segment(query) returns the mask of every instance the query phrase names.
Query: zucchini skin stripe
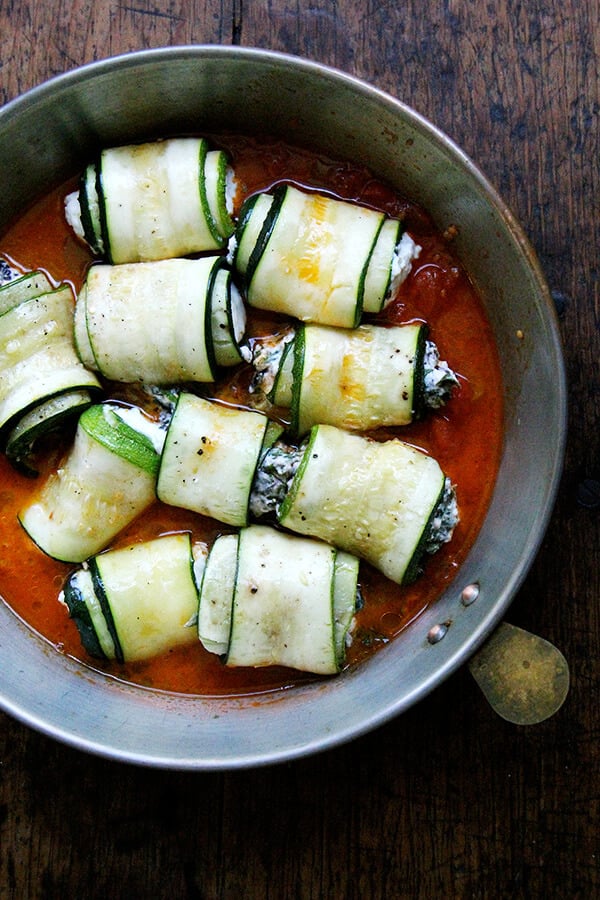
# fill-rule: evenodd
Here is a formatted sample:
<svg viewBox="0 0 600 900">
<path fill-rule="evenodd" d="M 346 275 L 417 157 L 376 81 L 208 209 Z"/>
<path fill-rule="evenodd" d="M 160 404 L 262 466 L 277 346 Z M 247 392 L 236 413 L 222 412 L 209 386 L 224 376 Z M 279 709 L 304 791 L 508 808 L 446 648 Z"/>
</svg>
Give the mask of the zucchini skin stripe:
<svg viewBox="0 0 600 900">
<path fill-rule="evenodd" d="M 274 198 L 261 229 L 258 237 L 249 259 L 245 278 L 248 288 L 251 283 L 259 263 L 266 249 L 271 236 L 275 228 L 287 189 L 287 185 L 280 185 L 275 190 L 273 194 Z"/>
<path fill-rule="evenodd" d="M 213 378 L 217 378 L 218 368 L 216 359 L 212 329 L 212 299 L 215 287 L 216 278 L 220 270 L 226 267 L 224 260 L 219 260 L 212 268 L 207 283 L 207 301 L 205 305 L 204 314 L 205 345 L 209 368 L 213 374 Z"/>
<path fill-rule="evenodd" d="M 400 284 L 409 272 L 412 260 L 420 251 L 409 236 L 409 244 L 402 256 L 405 265 L 398 267 L 399 245 L 393 241 L 402 230 L 399 220 L 391 219 L 382 211 L 318 191 L 298 188 L 294 183 L 280 182 L 274 189 L 253 195 L 243 207 L 236 235 L 237 245 L 234 255 L 234 265 L 245 281 L 249 306 L 293 316 L 302 321 L 347 328 L 357 328 L 365 312 L 379 312 L 392 298 L 392 285 Z"/>
<path fill-rule="evenodd" d="M 68 203 L 67 219 L 79 237 L 87 243 L 96 255 L 113 264 L 183 257 L 198 253 L 223 253 L 234 228 L 233 201 L 237 187 L 226 150 L 211 149 L 207 138 L 187 136 L 103 148 L 81 175 L 77 191 L 67 196 L 67 201 L 77 197 L 78 205 Z"/>
<path fill-rule="evenodd" d="M 109 602 L 106 594 L 96 558 L 92 558 L 89 562 L 89 566 L 94 590 L 106 622 L 107 627 L 115 648 L 115 659 L 122 664 L 125 660 Z"/>
<path fill-rule="evenodd" d="M 70 616 L 75 623 L 79 633 L 82 645 L 87 652 L 93 657 L 104 660 L 109 659 L 101 646 L 86 603 L 75 583 L 75 572 L 64 585 L 64 597 Z"/>
<path fill-rule="evenodd" d="M 102 164 L 100 158 L 96 164 L 96 188 L 99 210 L 99 219 L 101 235 L 100 235 L 104 248 L 104 252 L 107 262 L 113 263 L 107 217 L 104 188 L 103 185 Z"/>
<path fill-rule="evenodd" d="M 424 544 L 428 539 L 430 523 L 444 493 L 446 477 L 435 459 L 405 443 L 395 439 L 380 443 L 328 425 L 317 425 L 312 428 L 301 460 L 278 513 L 278 522 L 283 528 L 320 539 L 366 560 L 398 584 L 409 584 L 419 571 Z"/>
<path fill-rule="evenodd" d="M 401 584 L 406 586 L 414 583 L 424 570 L 425 545 L 427 541 L 431 525 L 444 494 L 444 485 L 442 485 L 436 501 L 432 506 L 431 512 L 425 524 L 419 540 L 414 549 L 413 554 L 407 565 Z"/>
<path fill-rule="evenodd" d="M 426 408 L 425 399 L 425 383 L 424 362 L 426 345 L 429 331 L 429 327 L 424 323 L 420 329 L 416 349 L 414 364 L 413 391 L 413 418 L 415 421 L 420 420 L 423 416 Z"/>
<path fill-rule="evenodd" d="M 81 222 L 85 239 L 95 252 L 98 252 L 98 237 L 95 232 L 93 225 L 89 207 L 90 201 L 88 196 L 87 185 L 88 170 L 86 168 L 82 173 L 79 180 L 79 193 Z M 97 186 L 98 184 L 98 164 L 94 162 L 93 166 L 95 174 L 94 179 Z"/>
<path fill-rule="evenodd" d="M 417 323 L 389 327 L 367 324 L 354 329 L 342 329 L 310 323 L 298 323 L 282 351 L 283 340 L 275 344 L 271 356 L 260 347 L 257 355 L 258 391 L 263 373 L 272 379 L 272 387 L 268 386 L 264 394 L 270 402 L 289 409 L 292 433 L 300 437 L 316 424 L 329 424 L 354 432 L 369 432 L 377 428 L 405 426 L 421 418 L 427 408 L 425 398 L 425 353 L 428 329 L 425 324 Z"/>
</svg>

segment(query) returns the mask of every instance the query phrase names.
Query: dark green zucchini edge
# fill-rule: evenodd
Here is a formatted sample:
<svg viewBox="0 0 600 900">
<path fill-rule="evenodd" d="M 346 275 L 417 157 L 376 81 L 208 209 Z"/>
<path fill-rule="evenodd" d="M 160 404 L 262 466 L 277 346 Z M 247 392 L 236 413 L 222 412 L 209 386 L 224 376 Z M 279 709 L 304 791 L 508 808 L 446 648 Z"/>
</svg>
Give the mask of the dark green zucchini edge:
<svg viewBox="0 0 600 900">
<path fill-rule="evenodd" d="M 99 239 L 100 236 L 96 234 L 93 224 L 90 212 L 90 206 L 87 188 L 87 173 L 91 167 L 95 172 L 95 182 L 98 187 L 98 172 L 99 162 L 94 162 L 82 172 L 79 182 L 79 199 L 81 223 L 84 233 L 85 239 L 95 253 L 99 255 L 101 251 Z"/>
<path fill-rule="evenodd" d="M 422 418 L 426 410 L 425 395 L 425 386 L 424 363 L 426 344 L 429 331 L 427 324 L 422 324 L 419 331 L 413 367 L 413 393 L 412 416 L 414 420 L 418 420 Z"/>
<path fill-rule="evenodd" d="M 225 243 L 225 239 L 220 231 L 217 223 L 211 211 L 206 190 L 205 165 L 208 152 L 208 145 L 205 139 L 201 139 L 200 142 L 198 164 L 198 184 L 201 209 L 211 235 L 219 247 L 223 247 Z"/>
<path fill-rule="evenodd" d="M 216 380 L 218 373 L 212 330 L 212 297 L 214 290 L 215 282 L 218 272 L 222 269 L 228 269 L 226 261 L 223 257 L 217 257 L 211 270 L 207 285 L 207 295 L 205 304 L 204 325 L 204 337 L 208 362 L 213 380 Z M 228 305 L 228 317 L 230 314 L 230 302 Z"/>
<path fill-rule="evenodd" d="M 100 605 L 101 610 L 106 622 L 108 631 L 113 641 L 115 649 L 115 658 L 120 664 L 125 661 L 122 649 L 116 629 L 110 605 L 98 566 L 96 558 L 92 558 L 89 562 L 89 567 L 92 579 L 93 589 Z"/>
<path fill-rule="evenodd" d="M 103 186 L 103 178 L 101 157 L 96 164 L 96 189 L 98 200 L 101 237 L 104 247 L 104 257 L 108 263 L 113 264 L 107 217 L 104 191 Z"/>
<path fill-rule="evenodd" d="M 317 436 L 319 425 L 313 425 L 308 434 L 308 437 L 299 445 L 299 449 L 303 449 L 303 453 L 298 466 L 294 474 L 291 484 L 287 493 L 281 504 L 278 515 L 278 520 L 279 524 L 285 519 L 301 485 L 304 474 L 312 454 L 312 449 Z"/>
<path fill-rule="evenodd" d="M 39 474 L 35 464 L 35 454 L 38 443 L 70 420 L 73 420 L 91 406 L 93 401 L 92 394 L 86 389 L 90 400 L 75 403 L 69 407 L 44 419 L 25 431 L 15 439 L 11 439 L 9 431 L 6 440 L 5 451 L 7 459 L 16 470 L 28 477 L 35 477 Z M 24 410 L 19 415 L 16 422 L 12 419 L 12 428 L 17 427 L 19 419 L 28 411 Z M 37 404 L 32 407 L 30 411 L 35 410 Z M 53 398 L 45 398 L 43 402 Z M 2 430 L 6 434 L 6 429 Z"/>
<path fill-rule="evenodd" d="M 296 329 L 294 340 L 288 345 L 293 347 L 294 359 L 292 373 L 292 393 L 290 411 L 290 426 L 293 433 L 297 435 L 299 431 L 300 415 L 300 411 L 305 355 L 305 324 L 300 322 Z"/>
<path fill-rule="evenodd" d="M 247 288 L 251 283 L 255 272 L 259 264 L 274 229 L 287 192 L 287 185 L 281 184 L 273 192 L 273 201 L 266 216 L 254 247 L 250 255 L 247 268 L 245 275 L 245 281 Z"/>
<path fill-rule="evenodd" d="M 412 556 L 406 568 L 401 584 L 406 585 L 412 584 L 419 576 L 423 574 L 424 566 L 425 546 L 429 537 L 432 523 L 438 508 L 444 497 L 445 485 L 445 480 L 443 481 L 441 490 L 428 518 Z"/>
<path fill-rule="evenodd" d="M 92 398 L 96 398 L 101 392 L 101 388 L 97 388 L 88 384 L 82 385 L 73 384 L 56 392 L 41 397 L 37 397 L 32 403 L 27 404 L 0 426 L 0 452 L 7 452 L 7 442 L 11 432 L 17 425 L 23 416 L 32 411 L 42 403 L 67 393 L 88 391 Z"/>
<path fill-rule="evenodd" d="M 76 585 L 75 579 L 76 571 L 68 577 L 63 590 L 64 600 L 70 615 L 78 630 L 83 647 L 93 657 L 105 660 L 107 658 L 100 644 L 86 603 L 80 591 Z"/>
<path fill-rule="evenodd" d="M 236 246 L 239 246 L 243 232 L 250 218 L 259 195 L 258 193 L 248 197 L 243 203 L 239 215 L 234 235 L 235 236 Z"/>
<path fill-rule="evenodd" d="M 392 281 L 392 267 L 390 266 L 388 278 L 382 301 L 382 305 L 380 311 L 385 307 L 386 300 L 390 294 Z M 398 223 L 398 227 L 396 233 L 396 237 L 395 246 L 398 246 L 405 231 L 404 223 L 399 220 Z"/>
<path fill-rule="evenodd" d="M 289 354 L 295 354 L 296 328 L 295 330 L 294 337 L 287 342 L 281 356 L 278 368 L 274 378 L 273 385 L 267 396 L 270 402 L 276 405 L 275 398 L 277 395 L 279 383 L 285 365 Z"/>
</svg>

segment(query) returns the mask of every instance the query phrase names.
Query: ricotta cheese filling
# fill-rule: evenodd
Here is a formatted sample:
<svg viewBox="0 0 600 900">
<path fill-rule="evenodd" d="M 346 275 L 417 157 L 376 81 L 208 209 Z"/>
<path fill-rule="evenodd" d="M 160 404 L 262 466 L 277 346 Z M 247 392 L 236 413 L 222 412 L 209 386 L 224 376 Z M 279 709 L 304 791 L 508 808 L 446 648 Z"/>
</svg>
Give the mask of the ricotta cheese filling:
<svg viewBox="0 0 600 900">
<path fill-rule="evenodd" d="M 233 337 L 238 345 L 244 336 L 246 329 L 247 321 L 246 308 L 241 294 L 236 285 L 232 282 L 231 287 L 231 319 L 233 331 Z"/>
<path fill-rule="evenodd" d="M 229 165 L 226 170 L 225 187 L 225 204 L 227 212 L 232 217 L 235 209 L 235 200 L 238 188 L 238 183 L 233 168 Z"/>
<path fill-rule="evenodd" d="M 424 552 L 431 554 L 435 553 L 444 544 L 450 541 L 454 530 L 459 521 L 459 515 L 455 489 L 450 479 L 446 477 L 441 499 L 433 514 L 426 533 L 424 545 Z"/>
<path fill-rule="evenodd" d="M 85 236 L 83 227 L 81 221 L 81 210 L 79 198 L 79 192 L 72 192 L 67 195 L 65 199 L 65 217 L 68 224 L 81 240 L 85 241 Z"/>
<path fill-rule="evenodd" d="M 250 386 L 251 393 L 260 393 L 267 396 L 272 390 L 281 365 L 283 354 L 287 344 L 294 339 L 295 333 L 291 330 L 270 340 L 255 342 L 246 360 L 252 363 L 254 371 Z M 459 385 L 458 377 L 446 361 L 440 359 L 440 353 L 435 343 L 427 339 L 423 360 L 423 402 L 426 408 L 439 409 L 450 399 L 452 390 Z"/>
<path fill-rule="evenodd" d="M 440 359 L 439 350 L 434 342 L 427 340 L 425 346 L 423 380 L 423 398 L 425 406 L 432 409 L 440 409 L 450 398 L 452 389 L 458 386 L 458 378 L 447 362 Z"/>
<path fill-rule="evenodd" d="M 390 286 L 384 302 L 384 308 L 393 300 L 399 288 L 411 272 L 413 263 L 419 256 L 422 249 L 412 238 L 408 233 L 404 232 L 400 241 L 396 247 L 392 259 L 391 275 Z"/>
<path fill-rule="evenodd" d="M 106 417 L 109 410 L 116 415 L 133 430 L 147 438 L 154 448 L 157 454 L 161 454 L 164 444 L 166 436 L 166 432 L 159 422 L 149 417 L 144 411 L 137 407 L 111 405 L 106 403 L 103 408 Z"/>
<path fill-rule="evenodd" d="M 79 239 L 88 244 L 82 222 L 80 198 L 79 190 L 67 195 L 64 202 L 65 219 Z M 101 255 L 105 252 L 99 225 L 100 219 L 100 213 L 98 197 L 95 188 L 90 196 L 90 182 L 88 178 L 87 185 L 89 211 L 98 251 Z"/>
<path fill-rule="evenodd" d="M 268 395 L 273 388 L 281 363 L 284 351 L 288 343 L 294 339 L 295 333 L 292 329 L 281 335 L 274 336 L 271 340 L 255 341 L 252 347 L 250 361 L 254 369 L 254 372 L 250 386 L 250 392 Z"/>
<path fill-rule="evenodd" d="M 266 517 L 278 516 L 281 505 L 287 494 L 304 453 L 306 442 L 297 447 L 278 440 L 270 448 L 264 456 L 257 469 L 251 491 L 249 503 L 249 510 L 252 516 L 258 519 L 262 519 Z"/>
</svg>

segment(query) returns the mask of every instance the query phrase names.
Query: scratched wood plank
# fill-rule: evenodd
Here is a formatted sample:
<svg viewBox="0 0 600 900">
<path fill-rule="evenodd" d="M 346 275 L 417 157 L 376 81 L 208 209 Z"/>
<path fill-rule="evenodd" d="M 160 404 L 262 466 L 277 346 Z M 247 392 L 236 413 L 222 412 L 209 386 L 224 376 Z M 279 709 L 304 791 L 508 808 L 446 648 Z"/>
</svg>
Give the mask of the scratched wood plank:
<svg viewBox="0 0 600 900">
<path fill-rule="evenodd" d="M 131 51 L 171 45 L 208 43 L 231 44 L 235 23 L 233 0 L 217 0 L 205 3 L 200 0 L 133 0 L 119 4 L 113 0 L 72 0 L 64 3 L 53 0 L 41 3 L 0 0 L 0 102 L 4 103 L 42 81 L 82 64 Z"/>
<path fill-rule="evenodd" d="M 599 12 L 597 2 L 508 1 L 493 5 L 451 0 L 438 4 L 314 0 L 137 2 L 0 0 L 0 103 L 74 65 L 135 49 L 178 43 L 238 43 L 295 53 L 353 72 L 414 106 L 463 146 L 497 186 L 529 235 L 562 307 L 561 323 L 573 403 L 565 473 L 556 511 L 537 560 L 511 611 L 511 620 L 556 641 L 568 656 L 573 674 L 572 692 L 562 713 L 540 726 L 521 730 L 499 720 L 486 705 L 466 671 L 459 672 L 414 710 L 355 743 L 310 759 L 265 770 L 214 775 L 153 772 L 92 758 L 56 744 L 5 716 L 0 717 L 0 898 L 10 900 L 63 897 L 244 898 L 463 898 L 590 897 L 599 895 L 600 758 L 598 750 L 600 519 L 594 504 L 581 505 L 581 483 L 600 478 L 599 413 L 600 302 L 598 295 L 599 202 Z"/>
</svg>

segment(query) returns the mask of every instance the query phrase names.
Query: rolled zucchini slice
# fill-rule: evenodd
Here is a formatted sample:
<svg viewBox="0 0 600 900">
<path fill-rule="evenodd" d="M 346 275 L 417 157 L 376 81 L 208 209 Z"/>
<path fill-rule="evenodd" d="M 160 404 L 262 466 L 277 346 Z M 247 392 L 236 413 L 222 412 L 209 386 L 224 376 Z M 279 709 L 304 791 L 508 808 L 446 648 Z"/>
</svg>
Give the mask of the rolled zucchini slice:
<svg viewBox="0 0 600 900">
<path fill-rule="evenodd" d="M 241 361 L 240 345 L 245 329 L 245 315 L 243 303 L 222 258 L 213 256 L 194 259 L 176 259 L 111 266 L 103 264 L 92 266 L 77 299 L 74 330 L 77 350 L 83 363 L 111 380 L 128 383 L 175 384 L 185 382 L 213 382 L 219 365 L 233 365 Z"/>
<path fill-rule="evenodd" d="M 37 476 L 36 453 L 40 441 L 61 427 L 68 420 L 78 418 L 83 411 L 92 405 L 93 399 L 90 391 L 73 391 L 49 399 L 41 403 L 23 416 L 8 434 L 6 442 L 6 456 L 13 466 L 23 474 L 31 476 Z"/>
<path fill-rule="evenodd" d="M 81 562 L 104 549 L 132 521 L 154 502 L 157 470 L 165 432 L 138 408 L 106 403 L 90 407 L 80 417 L 73 445 L 67 457 L 57 471 L 51 474 L 39 493 L 19 514 L 20 523 L 34 542 L 48 555 L 65 562 Z"/>
<path fill-rule="evenodd" d="M 95 393 L 100 392 L 100 384 L 96 376 L 83 365 L 76 352 L 73 340 L 73 293 L 67 284 L 46 293 L 37 283 L 37 278 L 31 278 L 36 284 L 31 286 L 34 293 L 19 294 L 6 304 L 4 313 L 0 315 L 0 432 L 4 450 L 8 440 L 12 441 L 23 436 L 18 426 L 31 411 L 38 410 L 48 426 L 51 418 L 48 402 L 62 396 L 70 395 L 75 410 L 77 397 L 84 391 Z M 22 280 L 15 280 L 0 291 L 18 290 L 23 287 Z M 37 424 L 34 419 L 23 424 L 23 429 L 27 432 Z"/>
<path fill-rule="evenodd" d="M 293 316 L 301 320 L 339 327 L 354 328 L 359 324 L 363 312 L 378 312 L 392 299 L 393 293 L 408 274 L 419 249 L 408 235 L 400 236 L 402 223 L 387 218 L 384 213 L 330 196 L 302 191 L 290 185 L 281 185 L 274 193 L 253 196 L 242 209 L 236 237 L 234 266 L 244 279 L 249 304 L 258 308 Z"/>
<path fill-rule="evenodd" d="M 404 426 L 421 417 L 426 408 L 443 406 L 458 383 L 457 377 L 440 357 L 435 345 L 426 339 L 427 329 L 423 324 L 391 326 L 362 325 L 355 329 L 340 329 L 305 323 L 273 343 L 255 344 L 253 348 L 253 363 L 256 373 L 252 390 L 263 392 L 276 406 L 290 407 L 292 431 L 302 436 L 315 423 L 331 424 L 349 430 L 367 431 L 382 426 Z"/>
<path fill-rule="evenodd" d="M 199 581 L 198 638 L 207 651 L 222 656 L 227 654 L 231 629 L 231 613 L 236 580 L 239 539 L 239 534 L 220 535 L 209 550 L 202 577 Z"/>
<path fill-rule="evenodd" d="M 42 270 L 36 270 L 29 273 L 12 278 L 5 283 L 0 282 L 0 315 L 2 315 L 25 301 L 52 291 L 54 287 L 48 276 Z"/>
<path fill-rule="evenodd" d="M 134 662 L 148 659 L 181 645 L 197 642 L 197 632 L 194 624 L 198 603 L 198 594 L 193 572 L 193 549 L 189 533 L 177 533 L 106 552 L 92 558 L 87 565 L 71 574 L 65 583 L 61 597 L 78 628 L 83 645 L 92 656 L 122 662 Z"/>
<path fill-rule="evenodd" d="M 356 607 L 359 562 L 356 558 L 322 542 L 282 533 L 262 525 L 252 525 L 238 534 L 219 537 L 210 551 L 201 586 L 198 618 L 200 640 L 206 649 L 224 656 L 226 665 L 257 667 L 277 665 L 324 675 L 337 673 L 344 666 L 347 639 Z"/>
<path fill-rule="evenodd" d="M 313 536 L 366 560 L 393 581 L 402 584 L 410 583 L 420 574 L 425 552 L 433 552 L 450 539 L 458 518 L 456 499 L 452 485 L 435 459 L 399 440 L 379 442 L 327 425 L 313 426 L 307 440 L 301 448 L 290 454 L 287 448 L 278 442 L 262 461 L 251 499 L 251 510 L 269 507 L 262 495 L 272 493 L 278 497 L 273 505 L 280 525 L 296 533 Z M 290 457 L 290 464 L 285 479 L 271 477 L 272 456 Z M 273 466 L 281 472 L 281 460 Z"/>
<path fill-rule="evenodd" d="M 167 434 L 160 464 L 157 485 L 157 496 L 163 503 L 191 510 L 230 525 L 243 526 L 247 524 L 250 493 L 256 469 L 266 440 L 272 440 L 269 419 L 261 413 L 219 404 L 186 392 L 181 392 Z"/>
<path fill-rule="evenodd" d="M 204 138 L 187 137 L 105 149 L 95 163 L 90 164 L 82 174 L 78 191 L 68 195 L 65 202 L 65 216 L 77 235 L 89 244 L 93 251 L 115 264 L 173 258 L 206 251 L 218 251 L 224 248 L 234 229 L 232 213 L 236 185 L 234 175 L 225 152 L 211 148 Z"/>
</svg>

